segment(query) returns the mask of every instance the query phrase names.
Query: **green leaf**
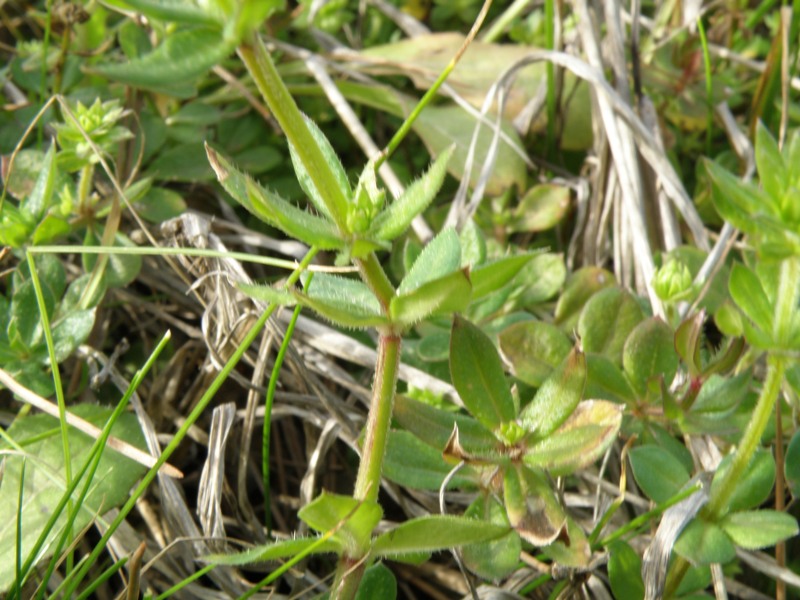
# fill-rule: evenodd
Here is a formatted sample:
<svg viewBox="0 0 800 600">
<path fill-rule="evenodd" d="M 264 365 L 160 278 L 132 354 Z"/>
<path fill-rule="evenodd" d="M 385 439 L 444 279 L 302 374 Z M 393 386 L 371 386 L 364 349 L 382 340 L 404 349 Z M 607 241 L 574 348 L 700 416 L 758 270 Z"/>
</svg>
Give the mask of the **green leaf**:
<svg viewBox="0 0 800 600">
<path fill-rule="evenodd" d="M 735 482 L 735 489 L 727 506 L 728 510 L 733 511 L 748 510 L 759 506 L 769 498 L 773 490 L 776 472 L 774 459 L 771 452 L 766 450 L 757 450 L 740 479 Z M 712 484 L 711 495 L 719 493 L 716 489 L 724 478 L 731 465 L 732 455 L 728 455 L 721 462 L 715 474 Z"/>
<path fill-rule="evenodd" d="M 436 235 L 424 248 L 415 261 L 413 265 L 400 284 L 397 291 L 398 295 L 406 294 L 433 280 L 441 278 L 460 269 L 461 253 L 459 238 L 454 229 L 448 228 Z"/>
<path fill-rule="evenodd" d="M 66 464 L 57 419 L 41 414 L 18 417 L 7 431 L 8 436 L 23 446 L 27 457 L 23 487 L 22 524 L 22 558 L 26 558 L 63 495 L 66 485 L 63 476 Z M 104 449 L 95 475 L 73 525 L 73 531 L 79 531 L 91 521 L 127 500 L 129 491 L 145 471 L 144 467 L 109 449 Z M 0 537 L 10 542 L 0 545 L 0 592 L 7 591 L 16 574 L 16 533 L 21 471 L 23 457 L 15 454 L 5 454 L 3 479 L 0 487 Z M 94 440 L 72 428 L 67 428 L 72 472 L 78 471 L 89 457 L 89 452 Z M 140 448 L 144 448 L 144 440 L 136 418 L 131 414 L 122 414 L 111 430 L 111 434 Z M 96 405 L 81 404 L 71 406 L 70 411 L 98 426 L 102 427 L 112 413 L 110 409 Z M 48 558 L 52 550 L 48 550 L 62 532 L 67 516 L 65 511 L 47 536 L 43 558 Z M 8 449 L 6 442 L 1 441 L 0 448 Z M 78 497 L 80 486 L 73 496 Z"/>
<path fill-rule="evenodd" d="M 473 289 L 473 299 L 478 299 L 498 290 L 515 278 L 520 272 L 537 254 L 527 253 L 518 255 L 505 257 L 489 261 L 474 268 L 470 272 L 470 278 Z"/>
<path fill-rule="evenodd" d="M 763 333 L 772 334 L 773 310 L 772 305 L 756 273 L 740 263 L 736 263 L 732 269 L 729 282 L 729 288 L 731 296 L 738 306 Z"/>
<path fill-rule="evenodd" d="M 59 238 L 66 237 L 72 230 L 69 224 L 66 220 L 49 213 L 35 228 L 31 241 L 33 245 L 41 245 L 49 243 Z"/>
<path fill-rule="evenodd" d="M 41 319 L 34 286 L 32 280 L 27 280 L 14 290 L 11 303 L 10 316 L 7 332 L 12 344 L 17 340 L 27 349 L 31 349 L 43 339 L 43 330 L 41 324 Z M 49 286 L 42 282 L 42 294 L 44 298 L 47 313 L 51 318 L 56 301 Z"/>
<path fill-rule="evenodd" d="M 764 190 L 775 202 L 779 202 L 789 181 L 786 165 L 776 141 L 761 121 L 756 125 L 755 148 L 755 158 L 760 181 Z"/>
<path fill-rule="evenodd" d="M 750 550 L 755 550 L 773 546 L 779 542 L 797 535 L 799 531 L 797 520 L 792 516 L 782 512 L 771 510 L 758 510 L 729 513 L 720 523 L 721 527 L 730 537 L 737 546 Z"/>
<path fill-rule="evenodd" d="M 95 309 L 72 311 L 53 324 L 52 334 L 56 361 L 61 362 L 67 359 L 77 348 L 81 344 L 85 342 L 94 327 L 95 317 Z"/>
<path fill-rule="evenodd" d="M 507 576 L 517 568 L 521 551 L 521 542 L 519 534 L 512 530 L 505 535 L 495 540 L 473 544 L 464 545 L 461 549 L 461 558 L 468 569 L 482 578 L 492 580 L 498 580 Z M 508 519 L 503 506 L 492 495 L 481 495 L 465 510 L 464 517 L 478 519 L 491 523 L 508 527 Z"/>
<path fill-rule="evenodd" d="M 346 173 L 335 151 L 326 137 L 313 120 L 304 115 L 305 122 L 321 153 L 326 163 L 332 172 L 340 190 L 341 196 L 346 199 L 352 198 L 353 192 Z M 322 194 L 318 191 L 314 182 L 294 147 L 289 142 L 289 148 L 292 162 L 297 179 L 301 187 L 319 213 L 329 221 L 333 221 L 331 208 L 335 208 L 337 214 L 346 215 L 349 211 L 349 205 L 338 207 L 328 207 Z"/>
<path fill-rule="evenodd" d="M 566 267 L 564 263 L 563 255 L 551 253 L 538 253 L 523 268 L 515 280 L 515 285 L 519 290 L 515 305 L 527 310 L 533 306 L 552 299 L 558 292 L 566 280 Z"/>
<path fill-rule="evenodd" d="M 641 573 L 642 561 L 638 554 L 628 543 L 621 541 L 614 541 L 608 547 L 609 553 L 608 574 L 611 588 L 615 598 L 630 600 L 644 600 L 645 590 Z"/>
<path fill-rule="evenodd" d="M 132 8 L 148 17 L 158 20 L 192 24 L 213 25 L 217 23 L 214 17 L 196 3 L 185 0 L 106 0 L 110 5 L 125 9 Z"/>
<path fill-rule="evenodd" d="M 573 412 L 581 399 L 585 388 L 587 373 L 585 354 L 577 347 L 572 349 L 566 357 L 547 379 L 537 391 L 532 400 L 521 411 L 519 421 L 525 430 L 534 434 L 536 439 L 542 439 L 561 426 Z"/>
<path fill-rule="evenodd" d="M 346 551 L 357 552 L 368 544 L 373 530 L 382 517 L 382 511 L 377 501 L 360 501 L 352 497 L 323 492 L 311 502 L 300 509 L 297 516 L 314 530 L 324 533 L 339 527 L 333 537 L 341 541 Z"/>
<path fill-rule="evenodd" d="M 419 552 L 432 552 L 496 539 L 508 533 L 510 527 L 473 519 L 453 516 L 431 515 L 410 520 L 379 536 L 374 540 L 372 548 L 375 555 L 387 557 Z"/>
<path fill-rule="evenodd" d="M 499 343 L 502 354 L 511 365 L 511 371 L 516 377 L 532 386 L 539 387 L 562 362 L 571 350 L 572 344 L 568 337 L 556 326 L 543 321 L 523 321 L 512 325 L 502 331 L 499 335 Z"/>
<path fill-rule="evenodd" d="M 514 419 L 516 415 L 516 408 L 506 380 L 501 361 L 491 340 L 478 328 L 457 315 L 453 323 L 451 338 L 450 369 L 453 383 L 469 412 L 492 431 L 502 423 Z"/>
<path fill-rule="evenodd" d="M 389 313 L 393 322 L 409 326 L 435 313 L 444 314 L 456 312 L 464 310 L 470 302 L 471 286 L 470 280 L 466 268 L 427 282 L 407 293 L 398 295 L 391 299 Z"/>
<path fill-rule="evenodd" d="M 43 216 L 48 207 L 52 204 L 53 193 L 55 186 L 57 171 L 55 157 L 55 143 L 52 143 L 44 157 L 36 182 L 30 193 L 20 205 L 20 210 L 27 214 L 34 221 L 39 221 Z"/>
<path fill-rule="evenodd" d="M 135 207 L 138 214 L 143 218 L 154 223 L 160 223 L 169 219 L 177 217 L 185 211 L 187 206 L 182 196 L 178 193 L 172 190 L 160 187 L 153 187 L 139 200 L 136 203 Z"/>
<path fill-rule="evenodd" d="M 563 185 L 549 183 L 534 186 L 527 191 L 516 208 L 512 211 L 510 221 L 507 226 L 511 232 L 538 232 L 550 229 L 560 222 L 568 210 L 570 201 L 570 189 Z"/>
<path fill-rule="evenodd" d="M 382 563 L 378 563 L 367 568 L 363 576 L 354 600 L 371 600 L 375 599 L 388 600 L 395 600 L 397 593 L 397 583 L 394 575 L 391 570 Z"/>
<path fill-rule="evenodd" d="M 794 433 L 788 446 L 787 446 L 784 463 L 785 477 L 792 491 L 792 495 L 796 497 L 800 495 L 800 429 Z"/>
<path fill-rule="evenodd" d="M 578 334 L 586 351 L 605 355 L 616 364 L 621 364 L 623 347 L 628 336 L 637 324 L 643 320 L 644 316 L 640 305 L 630 293 L 618 287 L 611 287 L 599 291 L 588 300 L 581 313 L 578 323 Z"/>
<path fill-rule="evenodd" d="M 442 456 L 442 452 L 425 443 L 408 431 L 391 430 L 389 434 L 383 470 L 383 475 L 389 479 L 408 488 L 438 491 L 447 475 L 453 469 L 453 465 L 446 462 Z M 463 469 L 448 482 L 448 489 L 469 487 L 474 485 Z"/>
<path fill-rule="evenodd" d="M 635 399 L 635 395 L 621 369 L 606 357 L 601 355 L 590 354 L 586 356 L 587 366 L 587 383 L 585 393 L 587 397 L 623 402 L 630 402 Z"/>
<path fill-rule="evenodd" d="M 273 193 L 265 189 L 248 176 L 239 172 L 228 160 L 206 145 L 208 159 L 220 182 L 232 197 L 254 215 L 285 232 L 289 236 L 322 249 L 342 249 L 344 245 L 334 224 L 329 221 L 302 210 Z"/>
<path fill-rule="evenodd" d="M 635 480 L 644 493 L 655 502 L 659 503 L 664 502 L 677 494 L 689 480 L 690 476 L 683 464 L 668 451 L 658 446 L 649 444 L 636 447 L 630 451 L 629 456 Z"/>
<path fill-rule="evenodd" d="M 475 419 L 460 413 L 446 411 L 412 399 L 403 395 L 398 395 L 395 401 L 393 417 L 402 427 L 413 433 L 427 444 L 437 449 L 444 449 L 452 434 L 455 426 L 458 427 L 460 442 L 465 449 L 471 452 L 484 454 L 498 448 L 498 442 L 494 435 Z"/>
<path fill-rule="evenodd" d="M 242 282 L 237 282 L 235 286 L 248 296 L 261 301 L 280 306 L 294 306 L 297 302 L 297 298 L 291 292 L 268 285 L 250 284 Z"/>
<path fill-rule="evenodd" d="M 558 301 L 555 310 L 555 323 L 566 330 L 572 330 L 576 324 L 584 306 L 591 297 L 602 289 L 616 284 L 616 280 L 611 272 L 598 267 L 583 267 L 570 275 L 566 280 L 565 288 Z"/>
<path fill-rule="evenodd" d="M 322 316 L 337 324 L 347 327 L 374 327 L 386 324 L 388 320 L 383 314 L 379 301 L 365 284 L 358 280 L 322 273 L 316 273 L 305 294 L 296 292 L 296 298 L 303 304 L 311 308 Z"/>
<path fill-rule="evenodd" d="M 460 232 L 459 236 L 462 253 L 462 259 L 461 266 L 473 268 L 484 263 L 487 256 L 487 246 L 485 237 L 482 231 L 473 218 L 470 218 L 463 226 Z"/>
<path fill-rule="evenodd" d="M 695 565 L 726 564 L 735 558 L 736 554 L 734 545 L 730 538 L 718 525 L 704 521 L 697 517 L 687 526 L 678 539 L 674 547 L 675 552 Z"/>
<path fill-rule="evenodd" d="M 751 234 L 758 234 L 758 227 L 753 218 L 758 212 L 770 206 L 770 202 L 765 192 L 761 191 L 752 183 L 743 181 L 733 175 L 716 163 L 706 160 L 705 164 L 712 182 L 712 200 L 714 205 L 721 217 L 742 231 Z"/>
<path fill-rule="evenodd" d="M 551 544 L 561 536 L 566 534 L 567 518 L 545 474 L 541 471 L 523 467 L 507 469 L 504 474 L 504 497 L 509 519 L 515 529 L 523 539 L 534 546 L 541 547 Z"/>
<path fill-rule="evenodd" d="M 242 552 L 230 554 L 213 554 L 205 556 L 203 560 L 210 563 L 235 566 L 240 566 L 292 557 L 306 550 L 320 541 L 319 537 L 291 539 L 262 545 Z M 333 539 L 328 539 L 315 548 L 312 554 L 341 552 L 341 546 L 339 542 Z"/>
<path fill-rule="evenodd" d="M 108 287 L 123 287 L 129 284 L 137 277 L 141 269 L 142 261 L 141 256 L 135 255 L 111 254 L 108 258 L 103 276 L 103 282 Z M 98 254 L 83 254 L 82 260 L 85 272 L 89 272 L 93 270 L 99 258 Z M 124 234 L 118 231 L 115 235 L 113 246 L 120 247 L 135 247 L 134 243 Z M 100 237 L 92 228 L 88 228 L 84 240 L 84 246 L 95 246 L 100 244 Z"/>
<path fill-rule="evenodd" d="M 140 58 L 120 63 L 107 63 L 93 65 L 89 70 L 112 80 L 139 87 L 153 89 L 164 92 L 171 88 L 192 82 L 229 56 L 236 46 L 234 41 L 224 39 L 219 31 L 202 28 L 173 32 L 152 52 Z"/>
<path fill-rule="evenodd" d="M 674 341 L 675 349 L 682 360 L 687 365 L 690 376 L 696 377 L 702 372 L 701 349 L 703 341 L 703 325 L 705 318 L 705 314 L 701 311 L 691 317 L 684 320 L 678 327 L 675 333 Z"/>
<path fill-rule="evenodd" d="M 652 378 L 661 376 L 668 387 L 677 372 L 679 364 L 679 359 L 675 350 L 673 330 L 665 322 L 658 318 L 650 318 L 638 324 L 628 337 L 623 348 L 623 366 L 626 373 L 640 397 L 645 395 L 648 381 Z"/>
<path fill-rule="evenodd" d="M 568 419 L 555 431 L 542 440 L 528 446 L 523 460 L 529 466 L 546 470 L 556 476 L 569 474 L 594 462 L 604 453 L 617 436 L 622 420 L 622 406 L 611 402 L 600 400 L 589 400 L 580 403 Z"/>
<path fill-rule="evenodd" d="M 392 202 L 373 220 L 369 236 L 382 240 L 390 241 L 402 234 L 408 227 L 413 219 L 427 208 L 436 196 L 444 180 L 448 163 L 453 154 L 454 146 L 441 153 L 425 174 L 419 179 L 410 185 L 401 196 Z"/>
<path fill-rule="evenodd" d="M 723 417 L 729 415 L 747 395 L 752 372 L 748 370 L 738 375 L 730 378 L 724 378 L 717 375 L 711 375 L 704 383 L 692 407 L 692 412 L 714 414 Z"/>
</svg>

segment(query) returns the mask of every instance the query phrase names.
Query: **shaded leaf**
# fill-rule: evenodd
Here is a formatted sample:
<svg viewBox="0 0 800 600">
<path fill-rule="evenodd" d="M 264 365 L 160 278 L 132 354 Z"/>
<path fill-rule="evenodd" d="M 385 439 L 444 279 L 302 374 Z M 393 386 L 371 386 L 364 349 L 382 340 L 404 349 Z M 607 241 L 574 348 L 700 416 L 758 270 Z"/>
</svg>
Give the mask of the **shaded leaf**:
<svg viewBox="0 0 800 600">
<path fill-rule="evenodd" d="M 397 593 L 397 583 L 394 575 L 391 570 L 382 563 L 378 563 L 367 568 L 363 576 L 354 600 L 371 600 L 380 598 L 382 600 L 395 600 Z"/>
<path fill-rule="evenodd" d="M 453 465 L 447 463 L 442 456 L 442 452 L 425 443 L 408 431 L 392 430 L 389 434 L 383 471 L 383 475 L 389 479 L 401 485 L 414 489 L 421 489 L 438 491 L 449 472 L 453 469 Z M 468 487 L 474 485 L 463 468 L 448 484 L 448 489 Z"/>
<path fill-rule="evenodd" d="M 457 315 L 453 322 L 451 337 L 450 370 L 454 386 L 468 410 L 489 429 L 493 430 L 502 423 L 514 419 L 516 410 L 505 376 L 500 358 L 491 340 L 478 328 Z"/>
<path fill-rule="evenodd" d="M 729 286 L 731 296 L 738 306 L 756 326 L 760 330 L 767 334 L 771 334 L 774 311 L 770 302 L 757 275 L 751 270 L 740 263 L 736 263 L 731 271 Z"/>
<path fill-rule="evenodd" d="M 616 364 L 621 364 L 623 346 L 629 334 L 644 317 L 642 309 L 634 297 L 628 292 L 618 287 L 611 287 L 599 291 L 588 300 L 581 313 L 578 323 L 578 334 L 586 351 L 605 355 Z"/>
<path fill-rule="evenodd" d="M 623 348 L 623 367 L 630 380 L 640 396 L 644 395 L 650 378 L 662 376 L 665 384 L 669 385 L 676 374 L 679 364 L 679 359 L 674 347 L 674 335 L 672 330 L 665 322 L 658 318 L 650 318 L 638 324 L 628 337 Z"/>
<path fill-rule="evenodd" d="M 540 184 L 529 189 L 512 212 L 508 226 L 511 232 L 535 232 L 544 231 L 553 227 L 563 218 L 569 207 L 570 191 L 566 186 L 555 184 Z"/>
<path fill-rule="evenodd" d="M 772 493 L 775 481 L 775 462 L 771 452 L 766 450 L 757 450 L 740 479 L 735 483 L 736 487 L 726 508 L 731 511 L 747 510 L 760 506 Z M 732 459 L 732 455 L 728 455 L 721 462 L 712 481 L 712 495 L 717 493 L 716 489 L 725 476 L 730 466 Z"/>
<path fill-rule="evenodd" d="M 150 53 L 142 57 L 122 63 L 105 63 L 92 65 L 90 71 L 116 81 L 135 86 L 154 89 L 164 92 L 176 86 L 192 82 L 231 54 L 235 46 L 235 41 L 224 39 L 220 32 L 202 28 L 174 32 L 166 37 L 163 43 Z"/>
<path fill-rule="evenodd" d="M 202 559 L 210 563 L 237 566 L 282 559 L 292 557 L 319 542 L 320 537 L 308 537 L 285 540 L 258 546 L 242 552 L 231 554 L 214 554 L 206 556 Z M 333 539 L 328 539 L 315 548 L 312 554 L 340 552 L 342 545 Z"/>
<path fill-rule="evenodd" d="M 555 323 L 568 330 L 572 329 L 577 322 L 580 314 L 587 301 L 597 292 L 606 287 L 614 285 L 616 281 L 612 273 L 603 268 L 593 267 L 584 267 L 570 274 L 565 283 L 565 288 L 556 305 L 555 312 Z"/>
<path fill-rule="evenodd" d="M 418 552 L 430 552 L 497 539 L 509 531 L 509 527 L 474 519 L 453 516 L 431 515 L 412 519 L 377 537 L 372 546 L 375 555 L 389 557 Z"/>
<path fill-rule="evenodd" d="M 664 502 L 679 492 L 684 485 L 689 481 L 690 475 L 681 462 L 666 450 L 658 446 L 649 444 L 635 447 L 628 453 L 636 482 L 646 495 L 654 501 L 658 503 Z"/>
<path fill-rule="evenodd" d="M 473 299 L 477 299 L 496 291 L 514 279 L 517 275 L 536 255 L 531 253 L 505 257 L 489 261 L 470 270 L 470 278 L 473 290 Z"/>
<path fill-rule="evenodd" d="M 725 564 L 735 558 L 736 554 L 734 545 L 730 538 L 718 525 L 695 518 L 686 528 L 678 539 L 674 547 L 675 552 L 696 565 Z"/>
<path fill-rule="evenodd" d="M 540 386 L 569 353 L 572 347 L 572 343 L 566 335 L 556 326 L 542 321 L 523 321 L 512 325 L 502 331 L 499 335 L 499 341 L 500 349 L 504 357 L 511 365 L 511 371 L 516 377 L 533 386 Z"/>
<path fill-rule="evenodd" d="M 619 540 L 609 544 L 609 553 L 608 574 L 611 588 L 615 598 L 630 600 L 643 600 L 645 591 L 641 573 L 642 562 L 639 556 L 628 543 Z"/>
<path fill-rule="evenodd" d="M 474 544 L 465 545 L 461 549 L 461 557 L 466 567 L 474 573 L 485 579 L 498 580 L 508 575 L 518 567 L 521 548 L 521 541 L 519 535 L 512 530 L 505 535 L 495 540 Z M 480 495 L 466 510 L 464 516 L 470 518 L 479 519 L 492 523 L 508 527 L 508 521 L 504 507 L 490 495 Z"/>
</svg>

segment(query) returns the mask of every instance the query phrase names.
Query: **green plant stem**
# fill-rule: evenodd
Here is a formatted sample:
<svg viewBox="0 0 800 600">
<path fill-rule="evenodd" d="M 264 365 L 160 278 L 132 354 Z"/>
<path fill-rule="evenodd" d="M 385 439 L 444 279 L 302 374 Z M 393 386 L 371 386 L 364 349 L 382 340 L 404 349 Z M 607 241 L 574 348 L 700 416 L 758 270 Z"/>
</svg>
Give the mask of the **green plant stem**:
<svg viewBox="0 0 800 600">
<path fill-rule="evenodd" d="M 713 522 L 724 516 L 729 501 L 759 445 L 764 432 L 769 422 L 783 382 L 786 369 L 786 358 L 779 352 L 771 352 L 767 358 L 767 373 L 758 401 L 731 462 L 731 466 L 717 484 L 712 489 L 708 505 L 705 510 L 708 520 Z M 791 324 L 800 291 L 800 257 L 790 257 L 782 263 L 774 316 L 772 337 L 779 349 L 785 348 L 791 334 Z M 690 564 L 681 557 L 675 557 L 668 576 L 665 588 L 665 598 L 669 598 L 675 593 Z"/>
<path fill-rule="evenodd" d="M 389 306 L 392 298 L 395 294 L 395 290 L 379 261 L 374 253 L 371 253 L 364 258 L 355 260 L 356 265 L 363 280 L 377 297 L 385 313 L 388 314 Z"/>
<path fill-rule="evenodd" d="M 395 394 L 402 337 L 394 334 L 381 334 L 377 352 L 378 356 L 370 408 L 365 429 L 365 436 L 354 493 L 354 498 L 361 501 L 372 502 L 377 501 L 380 485 L 382 468 Z M 358 556 L 345 554 L 340 557 L 334 584 L 331 593 L 331 598 L 337 600 L 354 598 L 366 567 L 366 558 L 369 548 L 363 548 Z"/>
<path fill-rule="evenodd" d="M 705 30 L 702 22 L 702 18 L 698 17 L 697 24 L 703 55 L 705 78 L 706 100 L 707 104 L 706 117 L 706 154 L 711 157 L 712 130 L 713 126 L 713 91 L 711 65 L 709 49 Z"/>
<path fill-rule="evenodd" d="M 256 35 L 251 40 L 240 45 L 237 51 L 248 70 L 262 96 L 297 153 L 340 231 L 347 231 L 346 215 L 344 209 L 349 200 L 344 196 L 334 175 L 306 124 L 302 114 L 277 71 L 275 66 L 261 39 Z"/>
</svg>

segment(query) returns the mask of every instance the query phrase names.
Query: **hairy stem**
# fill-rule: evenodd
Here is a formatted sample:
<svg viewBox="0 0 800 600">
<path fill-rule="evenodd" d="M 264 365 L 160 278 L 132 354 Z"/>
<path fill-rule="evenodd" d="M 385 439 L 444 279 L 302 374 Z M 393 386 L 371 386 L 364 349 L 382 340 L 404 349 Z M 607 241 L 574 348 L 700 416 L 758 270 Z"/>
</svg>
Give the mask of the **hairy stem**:
<svg viewBox="0 0 800 600">
<path fill-rule="evenodd" d="M 772 338 L 779 351 L 769 353 L 767 360 L 767 374 L 755 408 L 740 441 L 732 460 L 730 467 L 716 486 L 712 490 L 706 512 L 708 519 L 713 522 L 724 516 L 731 497 L 760 444 L 761 439 L 773 412 L 783 381 L 786 369 L 786 359 L 781 350 L 787 346 L 791 333 L 792 316 L 797 307 L 800 290 L 800 257 L 790 257 L 784 261 L 781 267 L 780 278 L 773 322 Z M 669 598 L 674 594 L 689 566 L 688 562 L 680 557 L 675 557 L 666 584 L 665 597 Z"/>
<path fill-rule="evenodd" d="M 401 342 L 401 337 L 393 334 L 382 334 L 379 339 L 378 354 L 372 397 L 365 433 L 364 443 L 353 497 L 361 501 L 373 502 L 377 500 L 380 484 L 382 467 L 391 417 L 397 379 Z M 354 597 L 366 567 L 366 558 L 369 548 L 363 548 L 358 555 L 346 554 L 340 557 L 335 580 L 330 597 L 335 600 L 350 599 Z"/>
</svg>

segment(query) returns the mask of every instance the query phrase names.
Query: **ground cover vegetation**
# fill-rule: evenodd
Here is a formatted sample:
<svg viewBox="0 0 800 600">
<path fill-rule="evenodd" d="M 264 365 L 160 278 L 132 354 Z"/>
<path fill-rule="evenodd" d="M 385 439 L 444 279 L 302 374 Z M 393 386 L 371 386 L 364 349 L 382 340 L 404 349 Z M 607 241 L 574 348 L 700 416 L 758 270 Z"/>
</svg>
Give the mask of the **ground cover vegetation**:
<svg viewBox="0 0 800 600">
<path fill-rule="evenodd" d="M 795 497 L 800 491 L 800 309 L 800 126 L 797 3 L 728 1 L 719 3 L 431 0 L 302 1 L 262 0 L 10 0 L 0 3 L 2 70 L 0 241 L 3 247 L 0 315 L 0 594 L 8 598 L 707 598 L 794 598 L 800 588 Z"/>
</svg>

